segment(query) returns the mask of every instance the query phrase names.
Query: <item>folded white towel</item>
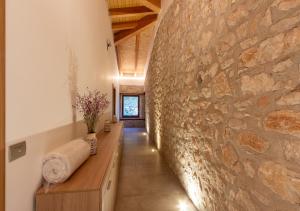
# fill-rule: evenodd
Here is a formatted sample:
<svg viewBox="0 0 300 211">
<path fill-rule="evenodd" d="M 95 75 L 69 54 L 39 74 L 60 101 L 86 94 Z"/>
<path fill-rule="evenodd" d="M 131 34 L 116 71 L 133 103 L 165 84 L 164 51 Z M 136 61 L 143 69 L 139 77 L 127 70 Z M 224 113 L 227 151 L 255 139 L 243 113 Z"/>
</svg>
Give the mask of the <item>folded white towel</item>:
<svg viewBox="0 0 300 211">
<path fill-rule="evenodd" d="M 42 173 L 44 178 L 48 183 L 53 184 L 61 183 L 67 180 L 78 167 L 89 157 L 90 153 L 90 145 L 85 141 L 81 139 L 77 139 L 66 144 L 58 148 L 47 154 L 43 160 Z"/>
</svg>

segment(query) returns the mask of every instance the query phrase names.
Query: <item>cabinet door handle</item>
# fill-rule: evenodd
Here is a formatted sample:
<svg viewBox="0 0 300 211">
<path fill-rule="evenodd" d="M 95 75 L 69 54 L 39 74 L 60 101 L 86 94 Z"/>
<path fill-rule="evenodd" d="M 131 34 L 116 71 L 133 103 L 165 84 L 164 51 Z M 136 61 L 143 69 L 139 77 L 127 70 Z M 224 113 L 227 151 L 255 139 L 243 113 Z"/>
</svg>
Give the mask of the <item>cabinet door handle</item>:
<svg viewBox="0 0 300 211">
<path fill-rule="evenodd" d="M 107 190 L 110 190 L 111 185 L 112 181 L 110 179 L 107 186 Z"/>
</svg>

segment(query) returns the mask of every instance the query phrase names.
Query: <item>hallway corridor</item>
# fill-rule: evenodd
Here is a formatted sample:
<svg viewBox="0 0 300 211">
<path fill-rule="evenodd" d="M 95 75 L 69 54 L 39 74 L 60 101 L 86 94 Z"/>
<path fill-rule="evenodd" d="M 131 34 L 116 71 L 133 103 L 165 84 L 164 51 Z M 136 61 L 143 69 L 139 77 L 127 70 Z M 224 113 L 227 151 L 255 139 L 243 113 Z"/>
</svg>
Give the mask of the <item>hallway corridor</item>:
<svg viewBox="0 0 300 211">
<path fill-rule="evenodd" d="M 194 207 L 177 179 L 162 159 L 157 151 L 149 144 L 147 135 L 144 129 L 124 129 L 124 138 L 123 155 L 122 155 L 118 190 L 115 211 L 197 211 Z"/>
</svg>

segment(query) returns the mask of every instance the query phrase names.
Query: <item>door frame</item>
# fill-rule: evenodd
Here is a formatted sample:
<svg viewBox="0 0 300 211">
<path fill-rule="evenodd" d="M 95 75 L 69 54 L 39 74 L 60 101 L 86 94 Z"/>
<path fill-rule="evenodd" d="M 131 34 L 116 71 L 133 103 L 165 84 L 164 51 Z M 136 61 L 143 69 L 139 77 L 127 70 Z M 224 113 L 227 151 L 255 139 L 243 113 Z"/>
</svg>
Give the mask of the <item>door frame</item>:
<svg viewBox="0 0 300 211">
<path fill-rule="evenodd" d="M 115 115 L 116 117 L 116 112 L 117 114 L 116 110 L 117 106 L 116 108 L 116 100 L 117 102 L 116 95 L 117 97 L 116 92 L 116 88 L 113 83 L 112 88 L 112 117 L 113 119 Z"/>
<path fill-rule="evenodd" d="M 5 0 L 0 0 L 0 211 L 5 211 Z"/>
</svg>

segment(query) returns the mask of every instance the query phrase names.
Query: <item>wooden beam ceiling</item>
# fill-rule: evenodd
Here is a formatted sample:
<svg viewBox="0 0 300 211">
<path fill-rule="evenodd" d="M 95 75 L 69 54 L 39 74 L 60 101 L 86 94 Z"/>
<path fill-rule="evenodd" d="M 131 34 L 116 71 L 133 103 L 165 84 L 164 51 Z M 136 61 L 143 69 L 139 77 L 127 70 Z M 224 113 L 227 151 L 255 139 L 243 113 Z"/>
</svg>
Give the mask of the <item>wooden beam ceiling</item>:
<svg viewBox="0 0 300 211">
<path fill-rule="evenodd" d="M 130 22 L 125 22 L 117 23 L 113 23 L 112 26 L 113 31 L 127 30 L 130 29 L 136 28 L 138 24 L 138 21 L 132 21 Z"/>
<path fill-rule="evenodd" d="M 139 73 L 142 69 L 141 65 L 145 59 L 145 55 L 141 53 L 148 49 L 143 49 L 144 39 L 147 39 L 140 33 L 145 30 L 146 30 L 154 24 L 157 19 L 159 13 L 161 9 L 161 0 L 135 0 L 133 5 L 132 0 L 122 0 L 122 4 L 110 4 L 111 8 L 109 9 L 109 13 L 112 20 L 112 27 L 114 34 L 114 38 L 116 50 L 119 69 L 121 75 L 131 76 L 135 76 L 139 74 L 143 75 L 143 72 Z M 130 42 L 130 46 L 128 46 L 128 42 Z M 119 45 L 123 43 L 124 41 L 124 45 Z M 130 68 L 127 67 L 129 63 Z M 130 57 L 134 54 L 134 57 Z M 135 47 L 134 44 L 134 40 L 135 40 Z M 133 41 L 130 38 L 134 39 Z M 138 61 L 141 60 L 141 63 Z"/>
<path fill-rule="evenodd" d="M 161 8 L 161 0 L 140 0 L 142 4 L 153 11 L 157 13 L 159 13 Z"/>
<path fill-rule="evenodd" d="M 151 15 L 147 16 L 138 21 L 138 23 L 137 27 L 133 29 L 127 30 L 122 31 L 116 34 L 115 35 L 115 45 L 117 45 L 121 43 L 123 41 L 128 39 L 129 38 L 138 34 L 145 29 L 153 24 L 154 24 L 157 19 L 157 15 Z"/>
<path fill-rule="evenodd" d="M 109 13 L 112 18 L 116 18 L 133 17 L 139 15 L 151 15 L 156 13 L 152 11 L 152 10 L 144 6 L 138 6 L 140 7 L 135 7 L 119 8 L 115 8 L 109 9 Z"/>
</svg>

